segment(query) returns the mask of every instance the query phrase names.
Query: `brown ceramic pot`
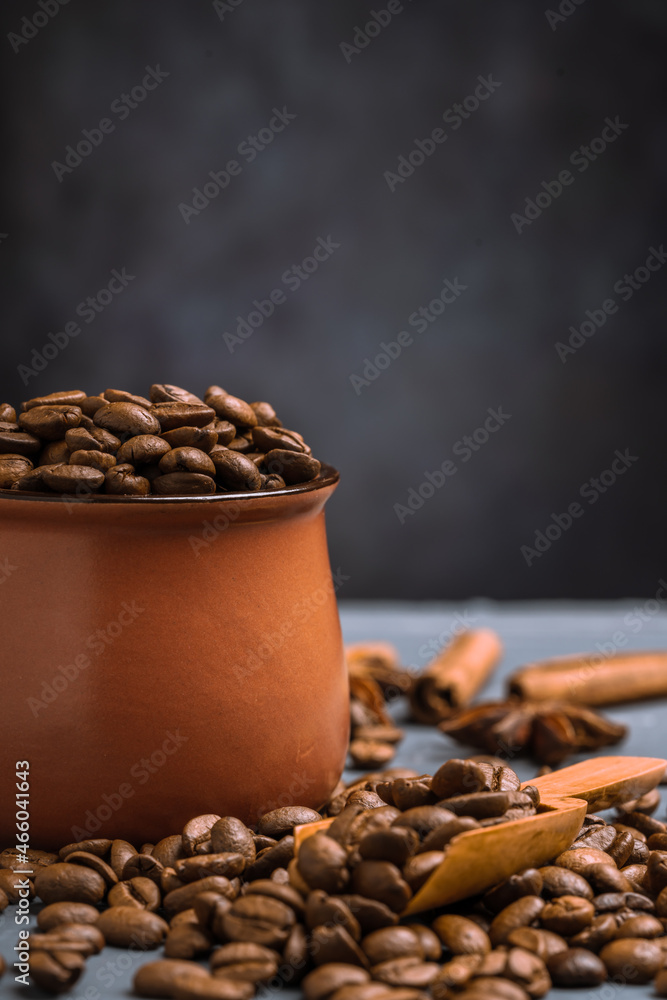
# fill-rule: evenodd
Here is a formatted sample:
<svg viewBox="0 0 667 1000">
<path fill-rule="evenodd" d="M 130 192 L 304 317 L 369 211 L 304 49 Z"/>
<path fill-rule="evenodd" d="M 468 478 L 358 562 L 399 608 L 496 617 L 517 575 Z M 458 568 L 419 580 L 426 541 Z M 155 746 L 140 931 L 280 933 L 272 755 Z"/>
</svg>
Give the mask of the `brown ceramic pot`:
<svg viewBox="0 0 667 1000">
<path fill-rule="evenodd" d="M 348 693 L 335 591 L 328 559 L 323 507 L 339 481 L 337 471 L 327 466 L 315 482 L 273 493 L 186 498 L 98 498 L 77 502 L 0 492 L 0 681 L 0 849 L 15 843 L 15 764 L 29 762 L 30 845 L 50 850 L 87 836 L 123 838 L 139 844 L 180 831 L 189 818 L 207 811 L 255 822 L 261 813 L 282 804 L 320 805 L 335 786 L 343 767 L 348 739 Z"/>
</svg>

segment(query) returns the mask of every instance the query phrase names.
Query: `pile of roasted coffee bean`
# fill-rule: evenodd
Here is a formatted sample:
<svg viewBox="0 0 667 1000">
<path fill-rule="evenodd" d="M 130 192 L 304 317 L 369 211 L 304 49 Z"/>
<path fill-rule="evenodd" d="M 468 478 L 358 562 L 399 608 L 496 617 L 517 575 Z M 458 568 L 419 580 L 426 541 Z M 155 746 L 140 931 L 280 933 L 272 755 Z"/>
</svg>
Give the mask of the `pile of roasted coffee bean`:
<svg viewBox="0 0 667 1000">
<path fill-rule="evenodd" d="M 407 771 L 372 774 L 337 792 L 321 811 L 289 805 L 265 814 L 253 830 L 236 818 L 205 814 L 188 822 L 182 832 L 137 849 L 126 841 L 96 839 L 64 846 L 58 854 L 27 852 L 35 873 L 29 891 L 43 902 L 27 944 L 31 981 L 54 994 L 71 989 L 84 971 L 86 959 L 107 945 L 146 951 L 163 946 L 163 957 L 138 966 L 133 982 L 136 995 L 154 998 L 244 1000 L 299 983 L 307 1000 L 526 1000 L 544 996 L 552 986 L 593 987 L 608 979 L 617 984 L 654 982 L 657 995 L 667 997 L 667 825 L 650 816 L 660 800 L 656 792 L 624 807 L 614 825 L 590 815 L 574 844 L 547 866 L 520 872 L 481 896 L 428 914 L 420 923 L 400 919 L 406 904 L 434 870 L 455 833 L 533 813 L 539 801 L 536 788 L 520 790 L 517 775 L 499 760 L 448 760 L 432 778 Z M 0 853 L 0 910 L 19 899 L 15 869 L 25 867 L 15 848 Z M 294 857 L 294 827 L 326 816 L 335 817 L 328 828 L 307 838 Z"/>
<path fill-rule="evenodd" d="M 305 483 L 317 477 L 321 466 L 300 434 L 285 428 L 268 402 L 248 403 L 213 384 L 205 391 L 203 399 L 177 386 L 154 384 L 147 398 L 111 388 L 93 397 L 80 390 L 59 392 L 25 401 L 19 414 L 8 404 L 0 404 L 0 489 L 89 497 L 101 494 L 123 497 L 203 495 L 228 492 L 274 490 Z"/>
</svg>

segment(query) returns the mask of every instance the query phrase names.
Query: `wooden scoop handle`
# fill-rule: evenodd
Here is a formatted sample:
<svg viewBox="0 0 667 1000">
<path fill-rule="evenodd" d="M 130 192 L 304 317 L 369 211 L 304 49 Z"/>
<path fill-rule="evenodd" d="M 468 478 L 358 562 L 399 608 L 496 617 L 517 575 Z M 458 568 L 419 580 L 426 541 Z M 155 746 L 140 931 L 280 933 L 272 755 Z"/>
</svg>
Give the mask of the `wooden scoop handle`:
<svg viewBox="0 0 667 1000">
<path fill-rule="evenodd" d="M 657 786 L 665 774 L 667 760 L 645 757 L 604 756 L 587 760 L 524 783 L 538 787 L 542 800 L 550 800 L 565 797 L 575 797 L 587 800 L 589 813 L 608 808 L 616 804 L 639 797 Z"/>
</svg>

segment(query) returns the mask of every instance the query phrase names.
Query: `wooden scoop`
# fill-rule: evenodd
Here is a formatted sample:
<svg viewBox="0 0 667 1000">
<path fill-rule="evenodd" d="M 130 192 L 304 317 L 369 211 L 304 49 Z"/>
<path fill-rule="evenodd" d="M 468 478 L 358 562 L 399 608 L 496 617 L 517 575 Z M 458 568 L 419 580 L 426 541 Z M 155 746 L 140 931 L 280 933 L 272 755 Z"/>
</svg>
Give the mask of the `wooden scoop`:
<svg viewBox="0 0 667 1000">
<path fill-rule="evenodd" d="M 590 759 L 524 783 L 539 788 L 541 799 L 538 814 L 494 826 L 465 832 L 454 837 L 447 846 L 444 860 L 410 901 L 403 915 L 408 915 L 449 904 L 487 890 L 511 875 L 526 868 L 543 866 L 570 846 L 581 828 L 585 815 L 640 796 L 654 788 L 663 777 L 667 761 L 655 758 L 611 756 Z M 327 830 L 333 819 L 295 827 L 295 851 L 305 839 L 320 830 Z"/>
</svg>

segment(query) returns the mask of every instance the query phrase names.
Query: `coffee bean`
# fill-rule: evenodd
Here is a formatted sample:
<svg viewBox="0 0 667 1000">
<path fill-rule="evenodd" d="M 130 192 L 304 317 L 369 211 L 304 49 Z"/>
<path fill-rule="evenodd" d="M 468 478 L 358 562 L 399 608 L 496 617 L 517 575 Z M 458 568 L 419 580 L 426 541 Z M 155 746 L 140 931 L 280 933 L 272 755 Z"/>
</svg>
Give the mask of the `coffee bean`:
<svg viewBox="0 0 667 1000">
<path fill-rule="evenodd" d="M 103 394 L 108 403 L 115 403 L 119 402 L 130 403 L 146 409 L 151 409 L 152 405 L 151 401 L 145 397 L 133 394 L 124 390 L 110 389 L 106 389 Z"/>
<path fill-rule="evenodd" d="M 236 427 L 230 422 L 216 418 L 213 422 L 212 428 L 217 433 L 217 444 L 225 447 L 229 446 L 236 437 L 237 431 Z"/>
<path fill-rule="evenodd" d="M 61 925 L 74 923 L 79 924 L 95 924 L 99 916 L 99 911 L 90 904 L 61 901 L 42 907 L 37 916 L 37 924 L 41 931 L 50 931 L 56 929 Z"/>
<path fill-rule="evenodd" d="M 607 864 L 596 863 L 589 866 L 586 870 L 586 877 L 588 881 L 597 893 L 612 891 L 613 892 L 627 892 L 632 890 L 632 885 L 628 878 L 611 863 Z"/>
<path fill-rule="evenodd" d="M 245 880 L 252 881 L 259 879 L 267 879 L 276 868 L 287 866 L 294 856 L 294 838 L 289 835 L 283 837 L 275 845 L 265 848 L 258 853 L 254 862 L 248 866 L 244 874 Z"/>
<path fill-rule="evenodd" d="M 222 926 L 227 939 L 231 941 L 247 941 L 273 948 L 279 948 L 283 946 L 296 919 L 294 912 L 291 908 L 279 900 L 259 895 L 251 895 L 236 899 L 230 908 L 222 917 Z"/>
<path fill-rule="evenodd" d="M 200 473 L 213 477 L 216 473 L 216 468 L 208 454 L 200 449 L 192 447 L 177 447 L 167 452 L 159 461 L 159 470 L 164 475 L 181 472 Z"/>
<path fill-rule="evenodd" d="M 250 1000 L 255 991 L 253 984 L 241 981 L 233 981 L 229 979 L 197 976 L 193 977 L 185 977 L 179 974 L 172 989 L 173 1000 Z"/>
<path fill-rule="evenodd" d="M 226 489 L 232 491 L 249 491 L 253 492 L 259 490 L 261 486 L 261 474 L 253 462 L 237 452 L 217 446 L 211 451 L 210 456 L 215 466 L 217 481 Z"/>
<path fill-rule="evenodd" d="M 414 957 L 401 957 L 386 961 L 372 968 L 371 973 L 374 979 L 392 986 L 405 987 L 419 989 L 424 989 L 434 982 L 441 968 L 435 963 L 424 962 Z"/>
<path fill-rule="evenodd" d="M 122 878 L 123 869 L 128 859 L 138 853 L 134 847 L 128 842 L 120 839 L 117 839 L 112 841 L 109 853 L 110 854 L 109 861 L 110 865 L 118 877 Z"/>
<path fill-rule="evenodd" d="M 617 927 L 615 916 L 608 913 L 601 913 L 593 919 L 590 925 L 577 934 L 571 937 L 569 942 L 571 947 L 583 947 L 593 951 L 598 952 L 603 945 L 614 938 Z"/>
<path fill-rule="evenodd" d="M 86 903 L 94 905 L 100 902 L 104 898 L 106 887 L 104 879 L 96 872 L 89 868 L 65 862 L 53 864 L 38 871 L 34 880 L 36 893 L 45 904 L 62 901 Z"/>
<path fill-rule="evenodd" d="M 210 424 L 215 417 L 215 412 L 208 406 L 202 403 L 196 404 L 173 401 L 171 402 L 162 402 L 154 404 L 151 411 L 152 415 L 157 418 L 162 433 L 188 426 L 200 428 Z"/>
<path fill-rule="evenodd" d="M 434 805 L 411 808 L 405 811 L 392 822 L 393 827 L 409 827 L 413 829 L 422 837 L 455 819 L 456 815 L 448 809 Z"/>
<path fill-rule="evenodd" d="M 158 915 L 147 910 L 126 906 L 113 906 L 100 914 L 96 925 L 102 933 L 108 944 L 116 947 L 150 949 L 157 947 L 162 943 L 169 929 L 168 924 Z"/>
<path fill-rule="evenodd" d="M 346 866 L 347 856 L 345 850 L 333 839 L 320 831 L 307 838 L 300 847 L 297 859 L 297 868 L 300 875 L 311 889 L 322 889 L 330 894 L 342 891 L 346 886 L 349 880 L 349 873 Z"/>
<path fill-rule="evenodd" d="M 213 938 L 207 931 L 200 926 L 195 918 L 187 922 L 170 927 L 164 946 L 164 953 L 166 957 L 176 959 L 192 959 L 198 956 L 209 952 L 213 944 Z"/>
<path fill-rule="evenodd" d="M 280 475 L 288 486 L 311 481 L 319 475 L 321 466 L 319 461 L 308 455 L 282 449 L 273 449 L 266 454 L 265 467 L 268 473 Z"/>
<path fill-rule="evenodd" d="M 44 472 L 43 479 L 50 489 L 59 493 L 72 493 L 76 495 L 86 495 L 99 490 L 105 484 L 105 473 L 89 465 L 63 465 L 51 466 Z"/>
<path fill-rule="evenodd" d="M 427 882 L 430 877 L 442 863 L 445 857 L 445 853 L 441 851 L 425 851 L 409 859 L 403 867 L 402 871 L 403 877 L 409 886 L 414 894 Z"/>
<path fill-rule="evenodd" d="M 0 431 L 0 453 L 27 456 L 34 456 L 40 452 L 42 445 L 40 439 L 29 431 L 21 431 L 17 423 L 15 428 L 3 427 Z"/>
<path fill-rule="evenodd" d="M 202 427 L 187 426 L 175 428 L 162 434 L 163 439 L 171 448 L 186 447 L 194 447 L 208 454 L 215 445 L 219 443 L 217 430 L 206 425 Z"/>
<path fill-rule="evenodd" d="M 477 762 L 484 773 L 486 780 L 483 790 L 492 791 L 518 791 L 521 785 L 521 781 L 516 773 L 509 767 L 501 763 L 492 763 L 486 762 L 478 758 L 471 758 Z"/>
<path fill-rule="evenodd" d="M 282 428 L 257 426 L 252 429 L 252 440 L 258 451 L 268 452 L 274 449 L 281 449 L 308 454 L 310 450 L 301 436 L 296 432 Z"/>
<path fill-rule="evenodd" d="M 348 750 L 351 761 L 351 767 L 365 769 L 371 767 L 383 766 L 394 758 L 396 751 L 395 747 L 391 744 L 377 740 L 361 739 L 355 739 L 350 742 Z"/>
<path fill-rule="evenodd" d="M 181 961 L 172 959 L 162 959 L 142 965 L 136 972 L 133 981 L 133 989 L 135 994 L 142 997 L 155 998 L 169 998 L 173 996 L 172 990 L 179 977 L 199 976 L 208 979 L 208 973 L 205 968 L 194 962 Z"/>
<path fill-rule="evenodd" d="M 604 982 L 607 977 L 606 965 L 594 953 L 581 948 L 571 948 L 552 956 L 547 961 L 547 968 L 555 986 L 563 987 L 594 987 Z"/>
<path fill-rule="evenodd" d="M 647 878 L 652 894 L 657 896 L 667 885 L 667 852 L 655 850 L 650 852 L 647 865 L 648 871 Z"/>
<path fill-rule="evenodd" d="M 14 871 L 28 867 L 33 869 L 36 875 L 39 869 L 51 866 L 59 861 L 59 855 L 55 853 L 41 851 L 33 848 L 28 848 L 25 853 L 19 854 L 17 848 L 8 848 L 0 853 L 0 868 L 8 868 Z"/>
<path fill-rule="evenodd" d="M 150 411 L 141 406 L 127 402 L 113 402 L 105 405 L 96 411 L 93 418 L 95 425 L 107 430 L 116 435 L 156 435 L 160 433 L 161 427 L 156 413 Z"/>
<path fill-rule="evenodd" d="M 262 401 L 251 402 L 250 405 L 254 412 L 257 419 L 257 425 L 264 427 L 274 426 L 275 427 L 281 427 L 282 423 L 277 416 L 275 410 L 268 402 Z"/>
<path fill-rule="evenodd" d="M 326 894 L 323 890 L 315 890 L 308 895 L 305 913 L 305 923 L 309 930 L 324 924 L 335 924 L 344 928 L 357 943 L 361 940 L 361 929 L 359 923 L 353 915 L 348 907 L 340 898 Z"/>
<path fill-rule="evenodd" d="M 484 897 L 484 905 L 494 913 L 498 913 L 511 903 L 523 896 L 530 895 L 540 895 L 543 890 L 543 880 L 542 871 L 530 868 L 511 876 L 486 893 Z M 588 890 L 592 897 L 592 891 Z"/>
<path fill-rule="evenodd" d="M 211 968 L 214 976 L 222 976 L 226 978 L 254 983 L 266 982 L 277 974 L 280 960 L 279 954 L 273 950 L 250 942 L 236 942 L 219 947 L 212 955 L 210 961 Z"/>
<path fill-rule="evenodd" d="M 647 841 L 647 845 L 650 851 L 658 850 L 661 851 L 667 851 L 667 833 L 655 833 L 650 835 Z"/>
<path fill-rule="evenodd" d="M 56 937 L 64 942 L 72 942 L 80 946 L 82 952 L 87 956 L 100 953 L 105 946 L 105 939 L 100 929 L 95 925 L 89 922 L 78 923 L 73 921 L 60 923 L 52 930 L 49 936 Z M 34 943 L 35 939 L 31 937 L 30 942 Z"/>
<path fill-rule="evenodd" d="M 216 821 L 210 830 L 210 844 L 212 853 L 229 852 L 242 854 L 245 858 L 247 863 L 251 863 L 255 860 L 256 852 L 255 843 L 251 832 L 240 820 L 233 817 L 224 817 Z"/>
<path fill-rule="evenodd" d="M 22 430 L 26 431 L 44 441 L 58 441 L 64 438 L 68 429 L 79 426 L 81 422 L 82 412 L 78 406 L 64 405 L 40 405 L 21 413 L 18 418 L 18 423 Z"/>
<path fill-rule="evenodd" d="M 447 914 L 436 918 L 433 922 L 433 929 L 447 949 L 454 955 L 469 954 L 478 954 L 483 955 L 489 952 L 491 948 L 491 943 L 488 935 L 473 921 L 465 917 L 453 914 Z"/>
<path fill-rule="evenodd" d="M 78 980 L 84 968 L 85 959 L 82 954 L 75 952 L 37 950 L 30 953 L 29 964 L 30 979 L 38 986 L 51 993 L 60 993 L 69 990 Z"/>
<path fill-rule="evenodd" d="M 107 405 L 107 401 L 104 396 L 98 395 L 91 396 L 86 396 L 78 402 L 76 403 L 81 409 L 84 415 L 90 418 L 94 417 L 95 412 L 104 405 Z"/>
<path fill-rule="evenodd" d="M 83 865 L 97 872 L 104 880 L 107 886 L 115 885 L 118 881 L 118 877 L 113 870 L 102 858 L 97 855 L 87 851 L 75 851 L 67 854 L 67 859 L 68 863 Z"/>
<path fill-rule="evenodd" d="M 219 386 L 210 386 L 207 390 L 204 397 L 206 403 L 214 409 L 216 414 L 220 419 L 231 422 L 235 427 L 251 428 L 257 426 L 257 416 L 250 405 L 237 397 L 231 395 Z"/>
<path fill-rule="evenodd" d="M 414 779 L 398 778 L 390 782 L 378 785 L 377 791 L 381 798 L 400 810 L 405 811 L 425 805 L 433 805 L 437 800 L 432 790 L 430 776 Z M 356 733 L 362 732 L 362 727 L 357 727 Z"/>
<path fill-rule="evenodd" d="M 164 496 L 177 495 L 184 495 L 188 496 L 212 494 L 216 492 L 215 481 L 207 475 L 198 473 L 176 472 L 159 476 L 152 482 L 153 490 L 156 494 Z"/>
<path fill-rule="evenodd" d="M 164 838 L 157 843 L 152 853 L 152 857 L 159 862 L 165 868 L 169 867 L 173 868 L 178 860 L 185 857 L 185 853 L 181 835 L 176 834 Z"/>
<path fill-rule="evenodd" d="M 157 463 L 171 451 L 171 444 L 158 435 L 146 433 L 137 435 L 124 442 L 119 448 L 116 456 L 119 464 L 129 464 L 134 466 Z"/>
<path fill-rule="evenodd" d="M 579 896 L 571 896 L 566 895 L 556 898 L 545 906 L 540 915 L 540 925 L 548 930 L 567 937 L 578 933 L 591 923 L 595 914 L 595 908 L 590 901 Z"/>
<path fill-rule="evenodd" d="M 498 792 L 483 792 L 460 795 L 443 800 L 438 803 L 439 806 L 452 812 L 456 815 L 467 815 L 479 820 L 495 817 L 501 817 L 511 809 L 517 807 L 523 810 L 534 810 L 530 797 L 521 792 L 515 791 L 500 791 Z"/>
<path fill-rule="evenodd" d="M 196 897 L 200 893 L 212 891 L 232 899 L 236 896 L 236 891 L 231 881 L 223 876 L 209 876 L 194 882 L 187 884 L 168 893 L 163 900 L 164 909 L 169 913 L 173 914 L 181 910 L 191 907 Z"/>
<path fill-rule="evenodd" d="M 623 980 L 637 984 L 647 983 L 654 977 L 663 964 L 663 952 L 656 942 L 642 938 L 626 938 L 615 940 L 605 945 L 600 952 L 600 959 L 604 964 L 610 977 L 620 976 Z"/>
<path fill-rule="evenodd" d="M 615 938 L 645 938 L 649 939 L 664 936 L 664 929 L 660 920 L 646 913 L 633 916 L 623 922 L 621 926 L 616 929 Z"/>
<path fill-rule="evenodd" d="M 640 812 L 633 812 L 628 814 L 624 814 L 623 819 L 624 824 L 637 829 L 648 837 L 655 833 L 663 833 L 667 832 L 667 825 L 659 821 L 652 817 Z"/>
<path fill-rule="evenodd" d="M 112 841 L 108 839 L 100 838 L 96 839 L 95 838 L 69 844 L 60 849 L 59 855 L 60 860 L 64 861 L 68 859 L 71 854 L 78 852 L 83 852 L 94 855 L 99 858 L 104 859 L 111 849 Z"/>
<path fill-rule="evenodd" d="M 513 947 L 517 947 L 532 952 L 546 962 L 551 956 L 567 950 L 568 944 L 560 935 L 547 930 L 528 927 L 519 927 L 511 932 L 507 937 L 506 944 Z"/>
<path fill-rule="evenodd" d="M 607 852 L 614 842 L 617 836 L 617 832 L 613 827 L 606 825 L 595 826 L 578 837 L 573 845 L 573 848 L 594 848 L 602 851 Z"/>
<path fill-rule="evenodd" d="M 454 817 L 452 820 L 438 827 L 426 836 L 421 845 L 418 851 L 441 850 L 451 841 L 453 837 L 468 830 L 476 829 L 480 827 L 479 822 L 471 817 Z"/>
<path fill-rule="evenodd" d="M 246 865 L 246 860 L 244 856 L 238 853 L 228 852 L 222 852 L 203 855 L 198 855 L 180 860 L 175 863 L 175 870 L 178 877 L 185 883 L 193 882 L 209 876 L 219 875 L 231 879 L 242 873 Z"/>
<path fill-rule="evenodd" d="M 607 848 L 607 851 L 614 862 L 619 868 L 627 863 L 634 850 L 634 839 L 630 833 L 616 831 L 616 836 L 610 847 Z"/>
<path fill-rule="evenodd" d="M 70 455 L 69 464 L 80 466 L 87 466 L 99 470 L 104 474 L 116 465 L 116 459 L 113 455 L 94 450 L 87 451 L 83 450 L 77 450 Z"/>
<path fill-rule="evenodd" d="M 28 899 L 34 898 L 35 893 L 33 881 L 13 872 L 11 869 L 0 869 L 0 888 L 7 897 L 10 903 L 14 904 L 18 903 L 25 891 L 25 882 L 28 881 Z M 22 894 L 18 891 L 23 887 Z"/>
<path fill-rule="evenodd" d="M 151 485 L 148 479 L 136 474 L 133 465 L 124 464 L 113 467 L 105 474 L 105 493 L 120 496 L 148 496 L 151 491 Z"/>
<path fill-rule="evenodd" d="M 0 488 L 5 489 L 10 489 L 32 470 L 32 462 L 25 456 L 17 454 L 0 455 Z"/>
<path fill-rule="evenodd" d="M 16 409 L 9 404 L 5 403 L 0 403 L 0 420 L 4 422 L 16 422 Z"/>
<path fill-rule="evenodd" d="M 363 967 L 368 967 L 368 960 L 364 953 L 354 939 L 344 927 L 336 925 L 320 925 L 312 930 L 310 938 L 312 959 L 315 965 L 321 965 L 333 962 L 339 962 L 345 964 L 357 964 Z"/>
<path fill-rule="evenodd" d="M 495 917 L 490 927 L 489 936 L 494 947 L 504 944 L 511 931 L 519 927 L 529 926 L 539 917 L 546 904 L 544 900 L 537 896 L 523 896 L 507 906 Z"/>
<path fill-rule="evenodd" d="M 395 912 L 400 913 L 404 910 L 412 895 L 412 891 L 407 883 L 402 877 L 400 870 L 389 862 L 383 861 L 363 860 L 354 869 L 351 882 L 353 891 L 357 893 L 382 902 Z"/>
<path fill-rule="evenodd" d="M 325 1000 L 338 989 L 347 986 L 366 984 L 370 981 L 370 975 L 366 970 L 357 965 L 347 965 L 339 963 L 328 963 L 320 966 L 305 977 L 302 983 L 302 989 L 306 1000 Z"/>
<path fill-rule="evenodd" d="M 199 405 L 203 405 L 203 401 L 199 397 L 184 389 L 174 385 L 168 384 L 151 384 L 149 395 L 152 403 L 176 402 Z"/>
<path fill-rule="evenodd" d="M 258 831 L 261 835 L 265 835 L 278 839 L 287 834 L 292 833 L 295 826 L 316 822 L 322 819 L 320 814 L 311 809 L 299 806 L 285 806 L 264 814 L 260 819 L 258 825 Z"/>
<path fill-rule="evenodd" d="M 486 776 L 480 765 L 473 761 L 461 759 L 450 759 L 437 770 L 432 779 L 431 784 L 432 790 L 439 800 L 462 794 L 474 793 L 484 789 L 486 782 Z"/>
<path fill-rule="evenodd" d="M 612 864 L 610 856 L 601 850 L 593 848 L 581 848 L 577 849 L 570 849 L 560 854 L 554 861 L 554 865 L 566 868 L 580 875 L 586 877 L 588 869 L 594 864 L 599 863 L 608 865 Z"/>
<path fill-rule="evenodd" d="M 388 829 L 374 830 L 364 835 L 357 846 L 362 858 L 373 860 L 386 860 L 401 868 L 419 846 L 419 836 L 414 829 L 407 827 L 392 827 Z"/>
<path fill-rule="evenodd" d="M 365 937 L 361 942 L 361 946 L 369 962 L 373 966 L 398 957 L 413 957 L 419 960 L 423 960 L 425 956 L 423 947 L 417 934 L 410 927 L 398 926 L 378 930 Z"/>
<path fill-rule="evenodd" d="M 23 403 L 22 408 L 24 412 L 38 407 L 47 406 L 78 406 L 83 400 L 87 398 L 85 393 L 81 390 L 72 390 L 56 392 L 43 396 L 33 398 Z"/>
<path fill-rule="evenodd" d="M 475 978 L 462 993 L 457 995 L 457 1000 L 528 1000 L 528 994 L 521 986 L 501 977 L 480 977 Z"/>
<path fill-rule="evenodd" d="M 160 883 L 163 867 L 159 861 L 150 854 L 142 853 L 136 853 L 129 856 L 125 863 L 122 872 L 122 876 L 123 881 L 127 881 L 137 877 L 142 877 L 150 879 L 157 884 Z"/>
<path fill-rule="evenodd" d="M 397 925 L 399 916 L 383 903 L 377 900 L 372 900 L 356 894 L 347 894 L 339 897 L 344 901 L 359 923 L 363 934 L 365 935 L 382 928 Z"/>
<path fill-rule="evenodd" d="M 287 486 L 282 477 L 277 475 L 261 475 L 261 489 L 273 491 L 283 489 Z"/>
<path fill-rule="evenodd" d="M 108 895 L 108 906 L 130 906 L 145 909 L 153 912 L 159 908 L 161 901 L 160 889 L 152 879 L 141 876 L 137 876 L 121 882 L 110 889 Z"/>
</svg>

